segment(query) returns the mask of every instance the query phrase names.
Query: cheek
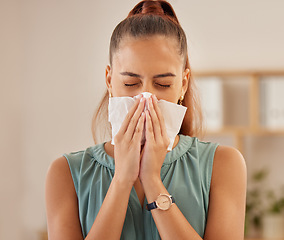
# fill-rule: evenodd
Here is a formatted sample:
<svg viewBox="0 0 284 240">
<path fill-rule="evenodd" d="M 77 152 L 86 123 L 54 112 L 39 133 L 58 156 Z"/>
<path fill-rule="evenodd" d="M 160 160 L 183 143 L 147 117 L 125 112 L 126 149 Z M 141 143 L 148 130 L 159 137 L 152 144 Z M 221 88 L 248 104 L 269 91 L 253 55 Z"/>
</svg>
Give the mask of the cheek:
<svg viewBox="0 0 284 240">
<path fill-rule="evenodd" d="M 170 91 L 166 92 L 161 92 L 153 93 L 157 96 L 158 100 L 162 99 L 163 100 L 177 104 L 175 103 L 177 103 L 179 98 L 180 98 L 180 94 L 176 91 Z"/>
<path fill-rule="evenodd" d="M 182 93 L 182 83 L 180 82 L 181 83 L 177 83 L 173 86 L 167 91 L 162 91 L 156 94 L 158 95 L 159 93 L 160 98 L 157 96 L 159 100 L 160 99 L 164 99 L 165 100 L 176 104 L 180 98 Z"/>
<path fill-rule="evenodd" d="M 116 97 L 120 96 L 121 92 L 120 94 L 122 88 L 121 87 L 118 80 L 114 77 L 112 77 L 111 83 L 112 89 L 112 93 L 114 97 Z"/>
</svg>

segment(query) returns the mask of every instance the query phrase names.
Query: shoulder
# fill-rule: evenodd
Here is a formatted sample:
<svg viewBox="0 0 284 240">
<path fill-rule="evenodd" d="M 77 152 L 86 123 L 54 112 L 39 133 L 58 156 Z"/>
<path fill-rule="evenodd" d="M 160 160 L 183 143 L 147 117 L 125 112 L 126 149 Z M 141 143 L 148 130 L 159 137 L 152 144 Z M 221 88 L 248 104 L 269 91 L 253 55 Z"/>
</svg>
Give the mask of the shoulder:
<svg viewBox="0 0 284 240">
<path fill-rule="evenodd" d="M 205 239 L 215 239 L 216 237 L 219 239 L 233 239 L 243 239 L 243 235 L 245 214 L 246 190 L 246 183 L 247 179 L 246 166 L 243 156 L 237 149 L 225 146 L 218 146 L 215 152 L 212 175 L 210 192 L 209 209 L 205 235 Z"/>
<path fill-rule="evenodd" d="M 70 169 L 67 160 L 63 155 L 52 162 L 48 170 L 46 178 L 46 185 L 47 189 L 52 188 L 53 188 L 54 190 L 55 186 L 65 188 L 68 186 L 70 187 L 68 188 L 72 188 L 72 179 Z"/>
<path fill-rule="evenodd" d="M 241 153 L 236 149 L 232 147 L 219 145 L 216 149 L 214 159 L 214 167 L 215 165 L 217 171 L 225 172 L 226 171 L 230 172 L 236 168 L 242 171 L 246 171 L 246 166 L 245 161 Z"/>
<path fill-rule="evenodd" d="M 51 162 L 51 163 L 48 170 L 48 174 L 51 173 L 61 172 L 61 173 L 63 172 L 67 172 L 68 169 L 69 171 L 69 168 L 68 163 L 66 157 L 62 156 L 58 158 Z"/>
<path fill-rule="evenodd" d="M 66 184 L 72 183 L 72 187 L 75 188 L 76 194 L 78 189 L 78 184 L 80 177 L 81 171 L 83 164 L 87 169 L 92 163 L 92 158 L 93 160 L 92 151 L 92 147 L 87 148 L 87 149 L 68 153 L 64 153 L 63 155 L 52 162 L 49 168 L 47 176 L 47 178 L 50 174 L 52 179 L 57 179 L 57 181 L 64 181 L 63 186 Z"/>
<path fill-rule="evenodd" d="M 63 171 L 61 170 L 66 171 L 68 168 L 68 163 L 66 157 L 62 156 L 58 158 L 53 161 L 52 162 L 49 167 L 48 172 L 48 173 L 50 172 Z"/>
<path fill-rule="evenodd" d="M 55 239 L 61 239 L 66 237 L 70 240 L 72 236 L 77 239 L 82 239 L 79 218 L 79 214 L 77 197 L 71 174 L 69 168 L 66 158 L 62 156 L 53 161 L 50 166 L 47 174 L 46 181 L 45 191 L 46 213 L 48 230 L 48 234 L 50 238 Z"/>
<path fill-rule="evenodd" d="M 218 146 L 216 149 L 214 157 L 213 165 L 212 178 L 211 187 L 215 187 L 221 184 L 222 185 L 233 183 L 237 183 L 238 182 L 244 184 L 246 181 L 247 170 L 245 161 L 241 153 L 236 149 L 232 147 L 226 146 Z"/>
<path fill-rule="evenodd" d="M 83 156 L 85 151 L 76 151 L 78 152 L 73 152 L 66 154 L 67 153 L 64 154 L 60 157 L 54 160 L 50 165 L 47 174 L 47 176 L 52 175 L 53 177 L 64 178 L 68 177 L 75 174 L 77 175 L 76 172 L 79 171 L 81 163 L 82 163 Z"/>
<path fill-rule="evenodd" d="M 62 156 L 53 161 L 50 166 L 47 173 L 45 187 L 45 193 L 47 213 L 48 218 L 52 217 L 52 214 L 57 213 L 59 214 L 60 211 L 65 208 L 67 202 L 74 202 L 76 198 L 76 194 L 71 175 L 68 164 L 65 157 Z"/>
<path fill-rule="evenodd" d="M 46 178 L 45 187 L 45 193 L 47 212 L 48 217 L 50 217 L 49 214 L 57 212 L 59 214 L 62 209 L 63 211 L 70 202 L 72 206 L 76 206 L 76 202 L 77 196 L 73 182 L 71 173 L 66 159 L 63 155 L 52 162 L 48 170 Z"/>
</svg>

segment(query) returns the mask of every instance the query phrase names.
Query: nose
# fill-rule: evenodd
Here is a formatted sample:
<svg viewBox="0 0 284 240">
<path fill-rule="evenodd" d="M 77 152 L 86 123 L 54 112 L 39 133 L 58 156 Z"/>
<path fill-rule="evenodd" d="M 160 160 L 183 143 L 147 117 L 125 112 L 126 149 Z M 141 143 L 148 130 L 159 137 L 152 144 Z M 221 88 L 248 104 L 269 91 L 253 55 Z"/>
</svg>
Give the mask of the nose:
<svg viewBox="0 0 284 240">
<path fill-rule="evenodd" d="M 142 88 L 142 92 L 148 92 L 152 94 L 156 94 L 155 93 L 152 83 L 149 83 L 149 81 L 145 81 L 145 83 L 144 83 Z"/>
</svg>

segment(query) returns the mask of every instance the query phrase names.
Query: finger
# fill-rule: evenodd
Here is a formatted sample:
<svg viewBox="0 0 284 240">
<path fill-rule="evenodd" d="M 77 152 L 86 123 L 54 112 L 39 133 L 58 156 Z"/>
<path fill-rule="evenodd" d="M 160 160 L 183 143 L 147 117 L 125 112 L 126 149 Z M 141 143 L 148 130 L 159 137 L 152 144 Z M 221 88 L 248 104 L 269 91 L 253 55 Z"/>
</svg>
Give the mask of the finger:
<svg viewBox="0 0 284 240">
<path fill-rule="evenodd" d="M 139 119 L 133 135 L 133 141 L 137 142 L 140 146 L 142 137 L 145 121 L 145 112 L 142 112 L 142 113 Z"/>
<path fill-rule="evenodd" d="M 145 135 L 146 139 L 146 144 L 147 142 L 148 141 L 152 142 L 156 139 L 154 139 L 153 127 L 152 122 L 149 111 L 148 110 L 145 112 L 146 118 L 146 131 Z"/>
<path fill-rule="evenodd" d="M 141 99 L 142 99 L 142 95 L 139 95 L 137 99 L 135 100 L 134 104 L 129 111 L 126 116 L 122 124 L 118 133 L 119 134 L 124 134 L 126 131 L 128 127 L 129 123 L 131 120 L 131 119 L 138 107 Z"/>
<path fill-rule="evenodd" d="M 166 129 L 166 127 L 163 115 L 158 105 L 158 101 L 155 95 L 154 96 L 153 106 L 157 115 L 157 117 L 159 120 L 161 129 L 161 133 L 163 137 L 168 137 Z"/>
<path fill-rule="evenodd" d="M 152 95 L 148 100 L 148 107 L 152 122 L 152 124 L 155 140 L 158 141 L 162 139 L 161 128 L 159 119 L 153 105 L 153 100 Z"/>
<path fill-rule="evenodd" d="M 145 105 L 145 98 L 141 98 L 141 100 L 137 109 L 131 119 L 128 125 L 127 129 L 125 133 L 126 136 L 130 139 L 132 138 L 138 123 L 139 119 L 140 118 L 143 111 L 144 111 Z"/>
</svg>

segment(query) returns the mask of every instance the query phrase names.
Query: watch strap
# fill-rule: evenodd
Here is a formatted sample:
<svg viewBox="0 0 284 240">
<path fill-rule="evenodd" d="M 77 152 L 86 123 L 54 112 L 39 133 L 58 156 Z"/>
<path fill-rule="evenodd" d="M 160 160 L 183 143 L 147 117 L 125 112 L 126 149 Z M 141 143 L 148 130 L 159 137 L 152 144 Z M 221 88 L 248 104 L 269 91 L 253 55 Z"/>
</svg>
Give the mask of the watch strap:
<svg viewBox="0 0 284 240">
<path fill-rule="evenodd" d="M 158 208 L 155 200 L 154 202 L 147 204 L 146 207 L 147 210 L 150 211 L 154 209 Z M 175 203 L 175 200 L 171 195 L 169 196 L 172 202 L 172 204 Z"/>
<path fill-rule="evenodd" d="M 151 203 L 146 205 L 146 209 L 149 211 L 153 210 L 151 209 L 156 209 L 157 207 L 156 202 L 155 201 Z"/>
</svg>

